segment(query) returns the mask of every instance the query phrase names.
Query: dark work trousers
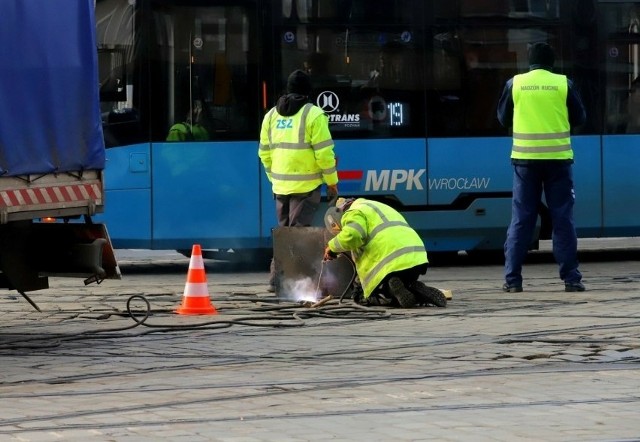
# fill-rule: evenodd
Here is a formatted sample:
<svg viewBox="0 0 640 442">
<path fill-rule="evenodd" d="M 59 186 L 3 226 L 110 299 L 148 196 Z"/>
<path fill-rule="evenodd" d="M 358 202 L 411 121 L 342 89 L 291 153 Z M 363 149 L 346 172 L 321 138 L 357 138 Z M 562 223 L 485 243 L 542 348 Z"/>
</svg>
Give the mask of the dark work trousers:
<svg viewBox="0 0 640 442">
<path fill-rule="evenodd" d="M 573 216 L 573 210 L 575 197 L 572 174 L 572 163 L 558 160 L 539 160 L 530 162 L 525 165 L 514 165 L 513 182 L 512 217 L 504 246 L 505 260 L 505 280 L 508 285 L 522 286 L 522 266 L 532 239 L 538 214 L 538 208 L 543 191 L 552 222 L 552 248 L 554 257 L 559 266 L 559 277 L 566 283 L 581 282 L 582 276 L 578 269 L 577 250 L 577 239 Z"/>
<path fill-rule="evenodd" d="M 275 195 L 275 201 L 276 213 L 279 227 L 297 227 L 310 226 L 314 216 L 319 206 L 321 198 L 321 187 L 319 187 L 310 192 L 301 194 L 279 195 Z"/>
<path fill-rule="evenodd" d="M 279 227 L 303 227 L 310 226 L 321 201 L 321 185 L 310 192 L 300 194 L 280 195 L 275 195 L 275 206 Z M 273 286 L 275 279 L 275 267 L 273 259 L 270 266 L 270 278 L 269 283 Z"/>
</svg>

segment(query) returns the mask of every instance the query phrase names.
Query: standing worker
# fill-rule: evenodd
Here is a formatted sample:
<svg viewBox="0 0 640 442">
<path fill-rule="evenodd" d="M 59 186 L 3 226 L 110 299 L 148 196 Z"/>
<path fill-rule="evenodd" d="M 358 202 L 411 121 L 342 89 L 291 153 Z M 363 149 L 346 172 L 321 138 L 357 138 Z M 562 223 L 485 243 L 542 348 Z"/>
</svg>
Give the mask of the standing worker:
<svg viewBox="0 0 640 442">
<path fill-rule="evenodd" d="M 573 216 L 573 210 L 575 197 L 572 172 L 573 156 L 570 135 L 570 127 L 583 124 L 586 119 L 585 108 L 573 82 L 563 75 L 552 73 L 555 57 L 552 47 L 546 43 L 535 43 L 529 47 L 529 72 L 517 75 L 507 81 L 498 105 L 497 116 L 501 124 L 506 127 L 513 126 L 513 141 L 511 157 L 514 170 L 513 178 L 512 216 L 504 247 L 505 259 L 505 282 L 502 289 L 506 292 L 522 292 L 522 265 L 530 245 L 538 214 L 538 208 L 543 190 L 552 222 L 552 240 L 554 257 L 559 266 L 559 278 L 564 281 L 566 292 L 581 292 L 585 290 L 578 267 L 577 250 L 577 239 Z"/>
<path fill-rule="evenodd" d="M 338 253 L 350 252 L 364 293 L 364 304 L 377 305 L 396 304 L 404 308 L 411 308 L 418 304 L 432 304 L 439 307 L 445 307 L 447 301 L 443 293 L 436 289 L 429 288 L 417 279 L 426 273 L 428 266 L 427 252 L 420 237 L 409 225 L 401 214 L 386 204 L 361 198 L 355 199 L 339 198 L 335 207 L 330 207 L 325 214 L 325 223 L 328 230 L 336 236 L 329 241 L 325 249 L 324 260 L 336 259 Z"/>
<path fill-rule="evenodd" d="M 327 183 L 327 196 L 331 199 L 337 196 L 338 190 L 337 186 L 338 180 L 334 147 L 327 116 L 319 107 L 309 103 L 312 86 L 309 76 L 301 70 L 296 70 L 288 77 L 286 94 L 279 98 L 275 107 L 269 110 L 262 121 L 259 150 L 258 154 L 272 187 L 279 226 L 284 227 L 310 226 L 321 199 L 321 185 Z M 272 259 L 269 286 L 269 291 L 275 291 L 275 267 Z"/>
</svg>

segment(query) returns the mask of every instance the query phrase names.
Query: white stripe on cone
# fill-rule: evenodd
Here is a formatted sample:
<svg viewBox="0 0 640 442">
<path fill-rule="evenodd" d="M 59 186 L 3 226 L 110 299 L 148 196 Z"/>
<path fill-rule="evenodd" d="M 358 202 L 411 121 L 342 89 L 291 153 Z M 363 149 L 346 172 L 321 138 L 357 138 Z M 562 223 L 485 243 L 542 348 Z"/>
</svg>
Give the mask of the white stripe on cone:
<svg viewBox="0 0 640 442">
<path fill-rule="evenodd" d="M 184 296 L 189 297 L 207 297 L 209 296 L 207 283 L 187 283 L 185 287 Z"/>
<path fill-rule="evenodd" d="M 190 261 L 190 268 L 195 269 L 204 269 L 204 264 L 202 255 L 193 255 L 192 253 Z"/>
</svg>

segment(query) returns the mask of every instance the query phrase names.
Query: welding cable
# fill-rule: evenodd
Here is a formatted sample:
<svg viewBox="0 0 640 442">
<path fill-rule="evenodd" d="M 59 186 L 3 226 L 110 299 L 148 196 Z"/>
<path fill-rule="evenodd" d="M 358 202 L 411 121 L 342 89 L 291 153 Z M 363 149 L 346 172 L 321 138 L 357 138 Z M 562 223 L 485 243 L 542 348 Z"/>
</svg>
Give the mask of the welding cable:
<svg viewBox="0 0 640 442">
<path fill-rule="evenodd" d="M 162 331 L 176 330 L 209 329 L 229 328 L 233 325 L 243 325 L 261 327 L 261 326 L 282 327 L 299 327 L 304 325 L 304 321 L 300 318 L 293 316 L 293 323 L 283 322 L 283 317 L 273 316 L 245 316 L 232 319 L 215 320 L 202 322 L 195 324 L 182 325 L 162 324 L 163 325 L 150 324 L 146 322 L 150 311 L 150 302 L 142 295 L 137 294 L 130 297 L 127 302 L 127 311 L 130 317 L 135 321 L 137 325 L 143 325 L 150 328 L 163 329 Z M 140 321 L 130 307 L 132 299 L 140 299 L 144 301 L 146 309 L 144 316 Z M 259 322 L 257 321 L 272 321 L 279 320 L 278 324 Z"/>
<path fill-rule="evenodd" d="M 64 342 L 75 341 L 87 339 L 95 339 L 97 334 L 111 334 L 109 338 L 118 337 L 126 337 L 131 335 L 114 335 L 114 333 L 130 330 L 137 327 L 145 322 L 149 316 L 150 310 L 150 305 L 147 299 L 142 295 L 132 295 L 127 302 L 127 308 L 129 309 L 130 302 L 135 298 L 142 299 L 146 304 L 146 312 L 141 320 L 134 318 L 135 324 L 116 328 L 86 330 L 78 333 L 68 334 L 59 334 L 16 339 L 10 342 L 4 342 L 0 346 L 0 350 L 33 349 L 44 349 L 58 347 Z M 46 344 L 34 344 L 37 342 L 46 342 Z"/>
<path fill-rule="evenodd" d="M 250 314 L 228 319 L 219 319 L 193 324 L 150 324 L 148 320 L 153 313 L 157 314 L 158 310 L 152 310 L 149 300 L 142 294 L 131 295 L 126 302 L 126 312 L 107 312 L 99 319 L 105 319 L 111 316 L 129 316 L 135 323 L 122 327 L 85 330 L 78 333 L 58 334 L 43 336 L 23 336 L 9 342 L 3 342 L 0 346 L 0 351 L 11 351 L 29 349 L 45 349 L 58 347 L 64 342 L 104 338 L 109 339 L 130 337 L 134 335 L 121 333 L 142 326 L 149 328 L 138 335 L 176 330 L 217 329 L 228 328 L 234 325 L 241 325 L 257 327 L 273 327 L 280 328 L 301 327 L 306 324 L 305 319 L 314 318 L 365 320 L 390 318 L 391 314 L 382 308 L 370 308 L 356 304 L 348 305 L 342 304 L 342 299 L 355 279 L 355 272 L 354 276 L 342 295 L 339 303 L 332 301 L 320 307 L 306 308 L 296 304 L 272 306 L 262 306 L 256 309 L 249 309 Z M 141 309 L 134 309 L 133 301 L 142 301 L 143 305 Z M 272 311 L 276 314 L 263 314 Z M 254 315 L 251 311 L 262 314 Z"/>
<path fill-rule="evenodd" d="M 362 314 L 358 319 L 388 319 L 393 315 L 383 308 L 372 308 L 363 306 L 353 303 L 353 305 L 334 305 L 328 304 L 319 308 L 309 308 L 297 311 L 292 314 L 296 317 L 303 318 L 317 317 L 335 319 L 354 319 L 352 313 L 356 312 Z"/>
<path fill-rule="evenodd" d="M 349 283 L 344 290 L 339 298 L 339 304 L 342 304 L 343 299 L 346 294 L 353 285 L 357 274 L 356 267 L 354 262 L 349 255 L 345 253 L 341 253 L 340 255 L 345 257 L 350 264 L 351 264 L 353 271 L 352 277 Z"/>
<path fill-rule="evenodd" d="M 231 319 L 224 319 L 216 318 L 215 320 L 185 325 L 150 324 L 145 320 L 149 317 L 150 306 L 148 300 L 142 295 L 132 295 L 127 302 L 127 309 L 131 318 L 138 324 L 160 331 L 227 328 L 233 325 L 242 325 L 258 327 L 300 327 L 305 325 L 305 319 L 316 317 L 335 319 L 355 319 L 353 313 L 359 313 L 357 319 L 386 319 L 392 316 L 383 308 L 369 308 L 355 304 L 350 306 L 342 305 L 326 305 L 314 308 L 303 308 L 299 305 L 283 305 L 263 307 L 258 311 L 275 311 L 281 315 L 242 316 Z M 143 299 L 146 310 L 142 319 L 138 319 L 131 308 L 132 299 Z M 275 319 L 278 323 L 272 323 Z"/>
<path fill-rule="evenodd" d="M 384 309 L 362 306 L 354 302 L 348 306 L 342 301 L 352 287 L 357 275 L 355 263 L 347 253 L 340 253 L 338 259 L 342 256 L 350 263 L 353 271 L 351 278 L 339 297 L 338 305 L 328 304 L 320 307 L 308 308 L 303 308 L 299 305 L 273 305 L 266 303 L 258 303 L 259 307 L 251 310 L 259 312 L 269 312 L 282 313 L 283 315 L 244 316 L 231 319 L 208 321 L 196 324 L 184 325 L 154 325 L 146 322 L 151 310 L 149 302 L 144 296 L 139 294 L 133 295 L 127 300 L 127 313 L 137 324 L 152 328 L 172 330 L 186 330 L 202 328 L 226 328 L 234 325 L 242 325 L 262 327 L 300 327 L 306 324 L 304 318 L 318 317 L 338 319 L 353 319 L 353 313 L 358 313 L 361 319 L 383 319 L 392 316 Z M 131 302 L 135 299 L 140 299 L 146 304 L 142 319 L 138 319 L 131 308 Z M 294 319 L 293 323 L 287 321 L 283 322 L 283 319 Z M 269 322 L 275 320 L 281 321 L 276 324 Z"/>
</svg>

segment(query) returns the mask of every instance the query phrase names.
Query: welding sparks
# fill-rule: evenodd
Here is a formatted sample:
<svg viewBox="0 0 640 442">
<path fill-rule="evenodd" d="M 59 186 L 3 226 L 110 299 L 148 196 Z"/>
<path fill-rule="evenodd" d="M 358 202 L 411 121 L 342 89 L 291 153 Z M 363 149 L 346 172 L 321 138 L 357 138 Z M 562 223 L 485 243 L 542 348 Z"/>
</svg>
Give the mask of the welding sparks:
<svg viewBox="0 0 640 442">
<path fill-rule="evenodd" d="M 306 277 L 298 280 L 285 280 L 283 286 L 284 296 L 297 302 L 316 302 L 320 297 L 321 291 L 316 289 L 316 284 L 310 277 Z"/>
</svg>

